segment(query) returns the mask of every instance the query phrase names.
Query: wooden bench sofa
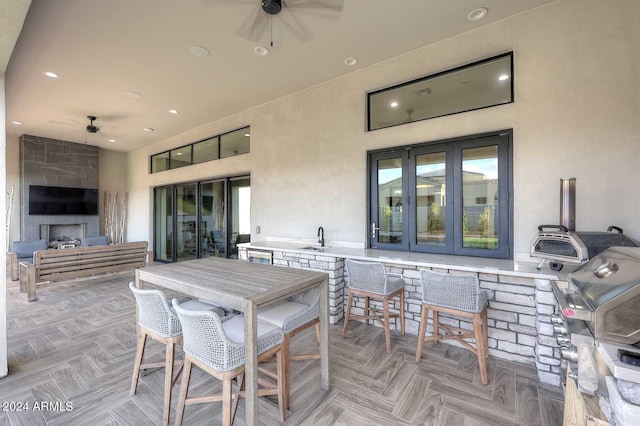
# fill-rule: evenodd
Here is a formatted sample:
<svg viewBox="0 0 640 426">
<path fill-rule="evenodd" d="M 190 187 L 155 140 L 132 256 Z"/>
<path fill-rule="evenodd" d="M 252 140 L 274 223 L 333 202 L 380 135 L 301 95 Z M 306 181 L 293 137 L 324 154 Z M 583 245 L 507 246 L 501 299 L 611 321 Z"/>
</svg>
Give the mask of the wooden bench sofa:
<svg viewBox="0 0 640 426">
<path fill-rule="evenodd" d="M 133 242 L 119 244 L 84 247 L 65 249 L 35 251 L 32 263 L 20 262 L 20 293 L 27 293 L 27 301 L 36 301 L 36 283 L 93 275 L 99 273 L 124 271 L 145 266 L 148 255 L 149 264 L 153 264 L 153 254 L 148 252 L 148 242 Z"/>
</svg>

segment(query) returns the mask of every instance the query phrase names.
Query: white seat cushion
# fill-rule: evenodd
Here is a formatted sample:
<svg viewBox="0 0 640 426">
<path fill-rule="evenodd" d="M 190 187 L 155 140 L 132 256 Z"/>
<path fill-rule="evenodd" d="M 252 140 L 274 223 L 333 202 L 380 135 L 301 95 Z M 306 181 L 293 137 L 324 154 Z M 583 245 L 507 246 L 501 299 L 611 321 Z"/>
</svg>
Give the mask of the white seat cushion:
<svg viewBox="0 0 640 426">
<path fill-rule="evenodd" d="M 186 310 L 195 311 L 211 311 L 216 312 L 219 316 L 224 316 L 225 314 L 224 310 L 220 307 L 212 304 L 197 300 L 188 300 L 181 303 L 180 307 Z M 175 315 L 175 311 L 171 305 L 170 308 Z"/>
<path fill-rule="evenodd" d="M 244 315 L 237 315 L 222 323 L 223 328 L 228 338 L 233 341 L 239 343 L 244 343 Z M 263 336 L 279 328 L 262 321 L 258 320 L 257 323 L 257 333 L 258 341 Z"/>
<path fill-rule="evenodd" d="M 278 303 L 259 309 L 257 315 L 259 320 L 266 322 L 277 327 L 282 328 L 285 321 L 295 316 L 308 309 L 308 305 L 293 302 L 285 301 L 284 302 Z"/>
</svg>

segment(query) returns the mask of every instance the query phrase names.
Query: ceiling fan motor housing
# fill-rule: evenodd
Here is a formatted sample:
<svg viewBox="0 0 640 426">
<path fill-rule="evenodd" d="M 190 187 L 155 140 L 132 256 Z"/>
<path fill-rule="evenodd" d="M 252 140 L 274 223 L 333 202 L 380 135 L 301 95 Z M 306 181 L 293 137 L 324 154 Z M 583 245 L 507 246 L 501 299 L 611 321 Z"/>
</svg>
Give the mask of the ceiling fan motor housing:
<svg viewBox="0 0 640 426">
<path fill-rule="evenodd" d="M 272 15 L 277 15 L 282 9 L 282 0 L 262 0 L 262 8 L 267 14 Z"/>
</svg>

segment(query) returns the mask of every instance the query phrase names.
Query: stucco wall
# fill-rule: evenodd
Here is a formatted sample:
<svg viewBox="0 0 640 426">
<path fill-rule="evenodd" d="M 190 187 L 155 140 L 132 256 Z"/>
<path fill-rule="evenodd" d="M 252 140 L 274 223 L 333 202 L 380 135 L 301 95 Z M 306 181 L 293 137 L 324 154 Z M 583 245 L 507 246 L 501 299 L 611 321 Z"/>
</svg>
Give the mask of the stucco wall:
<svg viewBox="0 0 640 426">
<path fill-rule="evenodd" d="M 560 177 L 577 177 L 577 228 L 583 230 L 604 230 L 610 223 L 622 227 L 631 236 L 640 239 L 640 198 L 637 193 L 640 123 L 639 117 L 640 33 L 640 2 L 636 1 L 565 0 L 560 1 L 357 71 L 129 154 L 127 187 L 130 193 L 128 240 L 151 240 L 151 187 L 166 183 L 252 172 L 252 227 L 261 226 L 261 235 L 252 235 L 253 241 L 271 237 L 312 238 L 318 226 L 323 225 L 328 244 L 338 241 L 365 245 L 367 220 L 366 187 L 366 150 L 423 142 L 508 128 L 514 128 L 514 204 L 515 258 L 528 258 L 528 246 L 538 224 L 558 222 Z M 513 50 L 515 66 L 515 104 L 496 107 L 365 133 L 365 92 Z M 234 129 L 251 124 L 251 154 L 152 175 L 148 174 L 148 155 Z"/>
<path fill-rule="evenodd" d="M 0 279 L 0 379 L 8 374 L 8 367 L 7 362 L 8 358 L 7 335 L 6 283 L 7 279 Z M 5 78 L 3 72 L 0 76 L 0 176 L 6 175 L 6 133 L 5 118 L 6 114 L 5 105 Z M 5 245 L 7 236 L 6 229 L 4 225 L 6 217 L 6 197 L 0 198 L 0 221 L 3 225 L 0 228 L 0 240 Z M 0 249 L 0 277 L 7 277 L 7 271 L 6 246 Z M 5 194 L 7 186 L 6 179 L 0 179 L 0 194 Z"/>
<path fill-rule="evenodd" d="M 104 213 L 104 195 L 105 191 L 122 193 L 127 191 L 127 154 L 125 153 L 99 148 L 99 198 L 100 230 L 100 235 L 104 235 L 105 220 Z"/>
</svg>

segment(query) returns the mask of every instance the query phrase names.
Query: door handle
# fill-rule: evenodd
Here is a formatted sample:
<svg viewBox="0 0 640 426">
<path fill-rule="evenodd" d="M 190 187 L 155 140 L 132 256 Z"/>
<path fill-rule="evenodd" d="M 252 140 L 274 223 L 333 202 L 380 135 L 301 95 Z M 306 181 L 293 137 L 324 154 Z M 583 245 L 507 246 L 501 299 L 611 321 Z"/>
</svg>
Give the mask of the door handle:
<svg viewBox="0 0 640 426">
<path fill-rule="evenodd" d="M 371 225 L 371 231 L 372 239 L 376 240 L 376 231 L 378 231 L 381 229 L 378 227 L 376 227 L 376 223 L 374 222 L 372 222 Z"/>
</svg>

